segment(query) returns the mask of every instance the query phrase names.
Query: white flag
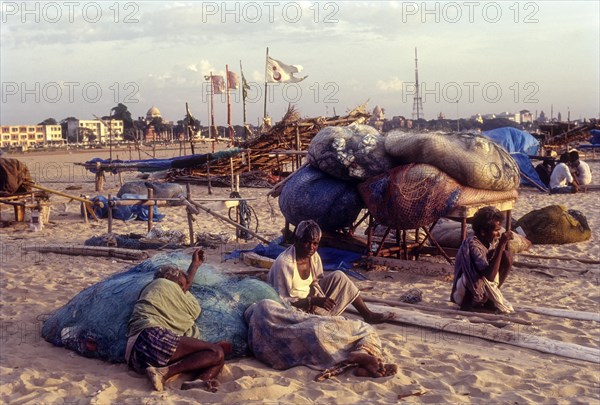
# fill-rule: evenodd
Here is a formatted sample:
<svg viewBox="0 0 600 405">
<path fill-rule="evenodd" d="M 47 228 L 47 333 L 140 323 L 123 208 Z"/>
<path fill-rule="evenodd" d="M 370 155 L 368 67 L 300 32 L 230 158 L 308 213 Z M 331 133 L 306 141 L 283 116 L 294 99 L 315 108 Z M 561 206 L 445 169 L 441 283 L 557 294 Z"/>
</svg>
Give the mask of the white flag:
<svg viewBox="0 0 600 405">
<path fill-rule="evenodd" d="M 292 83 L 299 82 L 305 79 L 307 76 L 300 78 L 294 76 L 294 73 L 299 73 L 303 69 L 302 66 L 296 65 L 287 65 L 277 60 L 267 57 L 267 64 L 266 81 L 274 83 Z"/>
</svg>

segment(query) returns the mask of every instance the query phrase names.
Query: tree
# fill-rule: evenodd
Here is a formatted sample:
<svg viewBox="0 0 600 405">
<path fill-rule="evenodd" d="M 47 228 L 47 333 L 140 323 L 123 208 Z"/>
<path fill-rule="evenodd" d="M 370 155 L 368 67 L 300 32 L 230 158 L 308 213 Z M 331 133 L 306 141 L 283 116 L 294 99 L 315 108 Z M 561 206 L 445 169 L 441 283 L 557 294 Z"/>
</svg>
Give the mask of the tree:
<svg viewBox="0 0 600 405">
<path fill-rule="evenodd" d="M 103 119 L 110 119 L 121 120 L 123 121 L 124 131 L 127 132 L 127 130 L 134 128 L 134 123 L 131 114 L 128 110 L 127 106 L 121 103 L 120 102 L 117 106 L 112 108 L 111 111 L 112 115 L 110 116 L 103 117 Z"/>
<path fill-rule="evenodd" d="M 58 124 L 56 120 L 53 118 L 48 118 L 38 124 L 39 125 L 56 125 Z"/>
</svg>

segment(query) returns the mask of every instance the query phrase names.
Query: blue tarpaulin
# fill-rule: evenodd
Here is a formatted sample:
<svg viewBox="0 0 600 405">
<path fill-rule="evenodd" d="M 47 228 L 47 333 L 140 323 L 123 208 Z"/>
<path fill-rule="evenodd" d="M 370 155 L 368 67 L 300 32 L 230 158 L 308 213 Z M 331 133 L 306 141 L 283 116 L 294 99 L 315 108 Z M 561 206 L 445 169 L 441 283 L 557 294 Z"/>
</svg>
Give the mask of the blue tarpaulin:
<svg viewBox="0 0 600 405">
<path fill-rule="evenodd" d="M 482 134 L 501 146 L 509 152 L 518 165 L 521 173 L 521 185 L 535 186 L 542 190 L 547 190 L 547 186 L 540 179 L 528 155 L 538 155 L 540 145 L 537 139 L 527 132 L 511 127 L 505 127 L 483 132 Z"/>
<path fill-rule="evenodd" d="M 529 133 L 512 127 L 504 127 L 488 131 L 484 131 L 482 134 L 496 143 L 502 146 L 510 153 L 521 152 L 530 155 L 538 155 L 540 146 L 539 141 Z"/>
<path fill-rule="evenodd" d="M 359 260 L 362 256 L 361 254 L 334 248 L 326 247 L 319 247 L 317 251 L 322 260 L 324 270 L 328 271 L 337 270 L 342 271 L 348 275 L 360 280 L 367 280 L 365 276 L 352 270 L 352 263 Z M 262 244 L 258 244 L 254 249 L 248 250 L 237 250 L 225 256 L 225 260 L 240 258 L 242 252 L 253 252 L 259 255 L 275 259 L 287 248 L 280 245 L 282 239 L 278 238 L 266 246 Z"/>
</svg>

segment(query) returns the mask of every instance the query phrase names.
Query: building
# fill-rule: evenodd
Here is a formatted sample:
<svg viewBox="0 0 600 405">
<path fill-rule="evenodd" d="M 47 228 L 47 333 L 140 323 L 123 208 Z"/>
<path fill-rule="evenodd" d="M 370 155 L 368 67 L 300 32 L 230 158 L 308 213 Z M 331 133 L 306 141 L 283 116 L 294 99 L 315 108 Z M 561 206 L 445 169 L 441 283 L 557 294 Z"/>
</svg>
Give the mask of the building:
<svg viewBox="0 0 600 405">
<path fill-rule="evenodd" d="M 158 108 L 154 106 L 152 106 L 147 112 L 146 116 L 146 120 L 148 123 L 152 121 L 155 118 L 162 118 L 161 114 Z"/>
<path fill-rule="evenodd" d="M 109 138 L 114 142 L 123 140 L 123 120 L 69 120 L 67 126 L 68 139 L 77 143 L 95 142 L 98 143 L 108 143 Z M 110 134 L 112 131 L 112 137 Z"/>
<path fill-rule="evenodd" d="M 59 145 L 63 143 L 61 127 L 60 125 L 13 125 L 11 126 L 2 126 L 0 131 L 0 137 L 1 147 L 31 147 L 47 145 Z"/>
</svg>

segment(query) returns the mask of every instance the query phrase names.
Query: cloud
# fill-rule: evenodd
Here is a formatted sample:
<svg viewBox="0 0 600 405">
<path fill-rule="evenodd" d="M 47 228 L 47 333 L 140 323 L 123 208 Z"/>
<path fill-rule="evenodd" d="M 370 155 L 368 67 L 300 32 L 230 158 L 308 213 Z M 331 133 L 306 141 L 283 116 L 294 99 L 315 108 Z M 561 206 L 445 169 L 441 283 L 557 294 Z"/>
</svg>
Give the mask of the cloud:
<svg viewBox="0 0 600 405">
<path fill-rule="evenodd" d="M 383 92 L 391 92 L 395 93 L 398 92 L 402 92 L 404 82 L 397 77 L 394 77 L 386 81 L 382 80 L 378 80 L 376 84 L 377 89 Z"/>
</svg>

